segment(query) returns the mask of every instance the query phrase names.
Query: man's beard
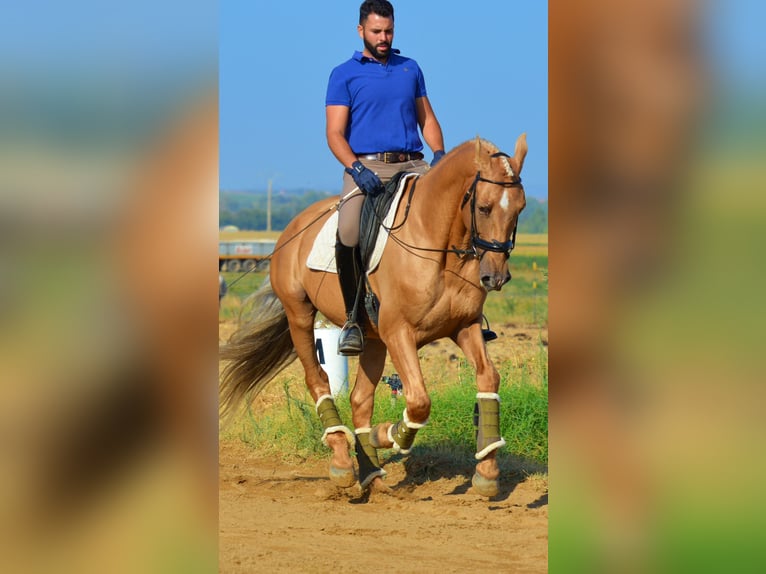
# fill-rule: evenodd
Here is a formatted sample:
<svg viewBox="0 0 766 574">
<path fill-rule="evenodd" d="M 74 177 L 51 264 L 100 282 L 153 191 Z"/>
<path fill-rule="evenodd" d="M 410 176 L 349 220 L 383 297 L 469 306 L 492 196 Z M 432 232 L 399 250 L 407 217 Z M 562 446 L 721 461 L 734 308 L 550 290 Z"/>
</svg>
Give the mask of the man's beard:
<svg viewBox="0 0 766 574">
<path fill-rule="evenodd" d="M 365 47 L 372 55 L 375 59 L 382 60 L 387 60 L 391 52 L 391 45 L 386 43 L 382 43 L 378 45 L 384 45 L 388 47 L 388 50 L 385 52 L 379 52 L 376 46 L 364 39 L 364 43 Z"/>
</svg>

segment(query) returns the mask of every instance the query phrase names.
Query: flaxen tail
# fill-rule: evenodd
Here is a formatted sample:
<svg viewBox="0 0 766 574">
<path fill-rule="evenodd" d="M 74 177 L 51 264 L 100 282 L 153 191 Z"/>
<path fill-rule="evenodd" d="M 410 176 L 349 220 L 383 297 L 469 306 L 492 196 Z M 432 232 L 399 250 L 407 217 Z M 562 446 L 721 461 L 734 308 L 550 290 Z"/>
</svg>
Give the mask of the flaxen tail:
<svg viewBox="0 0 766 574">
<path fill-rule="evenodd" d="M 288 323 L 284 307 L 273 291 L 268 276 L 260 289 L 252 295 L 248 302 L 248 307 L 252 309 L 251 316 L 220 349 L 220 360 L 227 362 L 222 372 L 219 390 L 220 394 L 220 411 L 224 420 L 236 411 L 244 399 L 251 400 L 271 381 L 275 375 L 291 363 L 297 357 L 290 335 Z"/>
</svg>

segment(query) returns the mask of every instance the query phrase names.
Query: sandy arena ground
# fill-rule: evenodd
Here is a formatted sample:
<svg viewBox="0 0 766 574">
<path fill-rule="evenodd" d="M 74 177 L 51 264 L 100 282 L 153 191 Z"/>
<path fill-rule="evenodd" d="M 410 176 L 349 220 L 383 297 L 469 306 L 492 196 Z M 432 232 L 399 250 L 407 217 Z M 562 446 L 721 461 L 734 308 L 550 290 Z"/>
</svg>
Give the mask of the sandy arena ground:
<svg viewBox="0 0 766 574">
<path fill-rule="evenodd" d="M 547 571 L 548 513 L 546 480 L 533 477 L 511 476 L 502 481 L 499 495 L 490 500 L 470 492 L 470 477 L 448 474 L 417 484 L 406 479 L 405 463 L 399 462 L 386 464 L 386 483 L 394 487 L 394 494 L 373 493 L 364 496 L 358 486 L 343 490 L 333 487 L 326 476 L 326 462 L 291 465 L 259 458 L 238 440 L 221 443 L 219 470 L 219 568 L 221 572 L 335 572 L 354 573 L 389 572 L 456 573 L 485 571 L 526 573 Z"/>
<path fill-rule="evenodd" d="M 348 574 L 382 572 L 454 573 L 473 572 L 547 572 L 548 516 L 547 474 L 510 473 L 501 477 L 500 494 L 490 500 L 473 493 L 470 484 L 471 468 L 451 468 L 446 462 L 421 456 L 395 457 L 384 465 L 387 483 L 394 493 L 362 493 L 358 486 L 338 490 L 327 478 L 327 460 L 290 463 L 263 456 L 235 438 L 220 442 L 219 455 L 219 568 L 221 572 L 342 572 Z M 489 348 L 495 363 L 539 360 L 540 339 L 547 345 L 547 332 L 504 324 L 499 330 L 502 337 Z M 424 372 L 428 372 L 428 363 L 438 364 L 442 376 L 457 368 L 453 355 L 463 356 L 450 341 L 440 341 L 421 350 Z M 222 323 L 221 333 L 224 338 L 232 329 Z M 288 369 L 301 369 L 296 363 Z"/>
</svg>

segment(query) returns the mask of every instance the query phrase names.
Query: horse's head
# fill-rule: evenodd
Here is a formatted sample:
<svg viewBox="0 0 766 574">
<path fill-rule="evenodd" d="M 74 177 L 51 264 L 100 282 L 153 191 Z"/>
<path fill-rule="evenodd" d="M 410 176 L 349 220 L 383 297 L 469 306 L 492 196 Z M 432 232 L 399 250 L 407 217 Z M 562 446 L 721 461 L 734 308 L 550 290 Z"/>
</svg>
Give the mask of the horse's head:
<svg viewBox="0 0 766 574">
<path fill-rule="evenodd" d="M 507 260 L 514 245 L 519 214 L 526 205 L 525 195 L 520 176 L 527 150 L 526 133 L 517 138 L 513 157 L 501 152 L 493 145 L 476 137 L 475 146 L 475 164 L 477 172 L 472 184 L 463 199 L 463 212 L 466 225 L 471 234 L 471 245 L 480 260 L 480 280 L 486 290 L 500 290 L 511 278 Z"/>
</svg>

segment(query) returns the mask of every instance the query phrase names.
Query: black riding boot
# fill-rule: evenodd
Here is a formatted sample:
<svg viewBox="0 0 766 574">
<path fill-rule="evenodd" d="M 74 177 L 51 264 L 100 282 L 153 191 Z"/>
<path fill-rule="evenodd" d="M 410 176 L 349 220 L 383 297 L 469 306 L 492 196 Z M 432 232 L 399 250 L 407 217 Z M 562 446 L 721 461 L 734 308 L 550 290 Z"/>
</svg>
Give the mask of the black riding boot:
<svg viewBox="0 0 766 574">
<path fill-rule="evenodd" d="M 363 351 L 364 343 L 362 327 L 357 322 L 357 312 L 355 305 L 361 274 L 361 267 L 356 252 L 359 247 L 349 247 L 341 243 L 340 239 L 336 237 L 336 247 L 335 251 L 337 268 L 340 285 L 344 301 L 347 318 L 339 337 L 338 348 L 338 355 L 358 355 Z"/>
</svg>

